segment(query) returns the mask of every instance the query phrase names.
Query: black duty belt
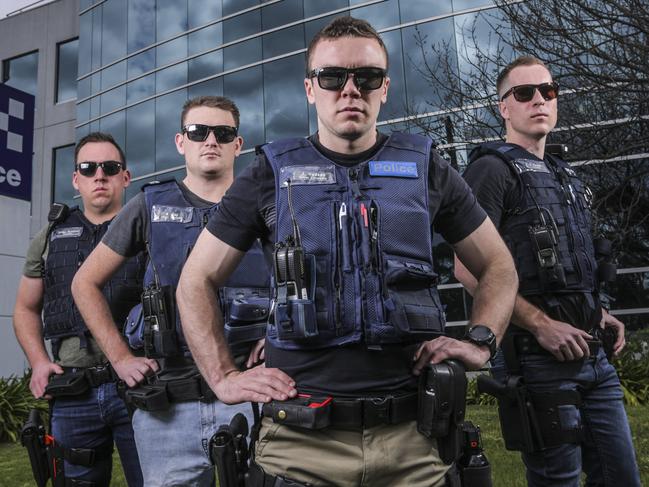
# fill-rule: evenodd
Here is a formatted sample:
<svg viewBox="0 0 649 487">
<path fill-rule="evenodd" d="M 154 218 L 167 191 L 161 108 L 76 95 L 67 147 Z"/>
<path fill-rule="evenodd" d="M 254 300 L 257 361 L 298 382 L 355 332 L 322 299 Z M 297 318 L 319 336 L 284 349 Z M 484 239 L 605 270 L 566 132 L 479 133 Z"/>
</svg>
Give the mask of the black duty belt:
<svg viewBox="0 0 649 487">
<path fill-rule="evenodd" d="M 67 396 L 77 396 L 85 393 L 90 389 L 111 382 L 117 382 L 119 378 L 109 363 L 96 366 L 84 368 L 79 368 L 63 367 L 64 374 L 52 374 L 46 387 L 45 392 L 55 398 Z"/>
<path fill-rule="evenodd" d="M 210 401 L 216 397 L 197 369 L 193 368 L 173 375 L 166 372 L 161 373 L 149 383 L 139 385 L 125 391 L 124 399 L 129 406 L 148 411 L 158 411 L 168 409 L 172 403 L 195 401 Z"/>
<path fill-rule="evenodd" d="M 544 349 L 534 337 L 530 335 L 520 334 L 514 336 L 514 342 L 517 354 L 521 355 L 526 354 L 534 354 L 553 355 L 550 351 Z M 589 350 L 591 356 L 595 356 L 603 346 L 601 340 L 586 340 Z"/>
<path fill-rule="evenodd" d="M 340 399 L 323 396 L 313 396 L 301 394 L 296 398 L 286 401 L 273 401 L 263 405 L 264 415 L 272 418 L 274 422 L 309 429 L 320 429 L 328 427 L 347 429 L 369 428 L 382 424 L 396 424 L 417 419 L 418 396 L 416 391 L 405 395 L 395 396 Z"/>
</svg>

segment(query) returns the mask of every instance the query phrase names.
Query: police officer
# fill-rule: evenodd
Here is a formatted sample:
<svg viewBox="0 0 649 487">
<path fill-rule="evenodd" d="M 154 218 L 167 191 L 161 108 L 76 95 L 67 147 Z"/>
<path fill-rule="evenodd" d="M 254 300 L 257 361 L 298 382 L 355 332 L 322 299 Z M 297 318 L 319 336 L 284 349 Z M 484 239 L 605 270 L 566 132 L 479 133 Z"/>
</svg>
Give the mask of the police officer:
<svg viewBox="0 0 649 487">
<path fill-rule="evenodd" d="M 511 250 L 520 280 L 512 321 L 494 369 L 496 377 L 520 376 L 531 395 L 538 435 L 529 445 L 521 447 L 529 486 L 579 486 L 582 469 L 587 474 L 587 485 L 639 485 L 638 471 L 619 381 L 596 336 L 600 326 L 613 328 L 618 332 L 613 352 L 618 353 L 624 345 L 624 328 L 622 323 L 602 309 L 598 296 L 597 249 L 603 242 L 592 239 L 589 191 L 568 164 L 545 150 L 547 136 L 556 125 L 559 87 L 544 64 L 536 58 L 526 56 L 517 59 L 503 69 L 496 81 L 500 112 L 506 126 L 506 141 L 483 144 L 472 152 L 469 166 L 464 176 Z M 476 286 L 472 277 L 459 263 L 455 273 L 470 291 Z M 503 435 L 507 441 L 512 428 L 509 424 L 518 414 L 503 415 Z"/>
<path fill-rule="evenodd" d="M 81 311 L 120 377 L 133 389 L 126 392 L 127 403 L 135 407 L 133 425 L 146 485 L 214 485 L 214 470 L 207 451 L 208 441 L 220 424 L 227 423 L 234 414 L 241 411 L 252 420 L 251 404 L 227 406 L 217 401 L 196 370 L 181 333 L 174 306 L 175 287 L 182 267 L 199 234 L 233 179 L 234 160 L 241 150 L 243 139 L 238 135 L 239 112 L 234 102 L 222 97 L 204 96 L 186 101 L 181 116 L 181 131 L 175 135 L 176 149 L 185 158 L 187 175 L 180 184 L 173 180 L 148 186 L 127 204 L 97 248 L 79 271 L 73 285 L 73 292 Z M 103 283 L 111 277 L 125 259 L 141 251 L 146 251 L 149 257 L 142 308 L 136 308 L 129 318 L 129 344 L 142 349 L 137 357 L 116 330 L 110 327 L 105 303 L 98 292 Z M 238 271 L 236 281 L 221 289 L 221 297 L 230 313 L 250 322 L 261 322 L 255 341 L 264 335 L 268 301 L 268 273 L 260 249 L 256 258 L 248 259 L 243 272 Z M 240 309 L 251 296 L 263 303 L 246 316 Z M 161 359 L 161 370 L 153 377 L 148 377 L 159 368 L 154 359 Z M 238 311 L 231 308 L 233 304 L 239 305 Z"/>
<path fill-rule="evenodd" d="M 130 419 L 125 404 L 117 395 L 115 375 L 73 303 L 70 285 L 78 268 L 99 242 L 122 205 L 123 194 L 131 179 L 122 150 L 109 134 L 91 133 L 80 140 L 75 149 L 75 162 L 72 183 L 81 196 L 83 210 L 54 204 L 49 216 L 49 222 L 36 236 L 30 246 L 18 292 L 14 316 L 15 333 L 32 367 L 30 388 L 35 398 L 53 398 L 51 413 L 52 434 L 61 447 L 56 453 L 65 456 L 64 472 L 67 485 L 109 486 L 111 477 L 113 442 L 117 445 L 127 481 L 130 486 L 143 485 Z M 100 288 L 100 295 L 106 300 L 108 326 L 118 333 L 131 307 L 138 301 L 144 270 L 144 259 L 135 256 L 122 265 L 113 278 Z M 50 340 L 54 362 L 48 355 L 42 338 Z"/>
<path fill-rule="evenodd" d="M 436 441 L 417 433 L 417 376 L 428 363 L 455 357 L 472 369 L 484 365 L 507 321 L 513 303 L 515 274 L 507 249 L 457 173 L 432 150 L 430 139 L 404 134 L 383 135 L 375 129 L 380 106 L 386 101 L 389 87 L 387 50 L 377 32 L 365 21 L 342 16 L 314 36 L 307 53 L 306 97 L 316 107 L 319 131 L 308 138 L 281 140 L 262 146 L 255 163 L 238 177 L 199 239 L 184 268 L 177 293 L 185 336 L 210 387 L 224 402 L 264 401 L 264 411 L 277 407 L 276 422 L 266 416 L 261 424 L 250 485 L 361 485 L 443 486 L 448 466 L 440 462 Z M 266 366 L 239 373 L 228 353 L 213 287 L 223 282 L 242 254 L 260 236 L 274 264 L 274 307 L 266 342 Z M 451 243 L 468 266 L 480 276 L 481 290 L 475 302 L 473 338 L 462 341 L 438 336 L 443 330 L 443 312 L 435 286 L 431 225 Z M 291 400 L 286 404 L 301 407 L 301 418 L 289 415 L 279 401 Z M 294 418 L 301 424 L 282 424 L 282 420 Z"/>
</svg>

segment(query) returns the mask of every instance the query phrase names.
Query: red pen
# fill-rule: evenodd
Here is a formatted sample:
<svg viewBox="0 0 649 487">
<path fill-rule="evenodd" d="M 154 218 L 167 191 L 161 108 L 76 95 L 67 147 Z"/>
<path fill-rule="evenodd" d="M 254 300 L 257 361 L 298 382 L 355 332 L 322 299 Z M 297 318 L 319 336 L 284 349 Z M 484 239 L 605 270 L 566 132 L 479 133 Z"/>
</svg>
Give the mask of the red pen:
<svg viewBox="0 0 649 487">
<path fill-rule="evenodd" d="M 360 205 L 360 211 L 363 218 L 365 228 L 366 227 L 367 229 L 368 225 L 368 213 L 366 208 L 364 204 L 362 202 Z"/>
</svg>

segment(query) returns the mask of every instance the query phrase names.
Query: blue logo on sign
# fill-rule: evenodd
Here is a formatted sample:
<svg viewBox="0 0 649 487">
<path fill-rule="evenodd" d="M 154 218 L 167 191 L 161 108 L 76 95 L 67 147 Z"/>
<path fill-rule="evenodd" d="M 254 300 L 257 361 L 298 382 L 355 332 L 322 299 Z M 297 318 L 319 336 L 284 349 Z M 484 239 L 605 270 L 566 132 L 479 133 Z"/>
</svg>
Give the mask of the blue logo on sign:
<svg viewBox="0 0 649 487">
<path fill-rule="evenodd" d="M 0 83 L 0 195 L 23 199 L 28 201 L 31 199 L 33 135 L 34 125 L 34 96 Z"/>
<path fill-rule="evenodd" d="M 380 161 L 379 161 L 369 161 L 369 171 L 371 176 L 382 176 L 408 178 L 418 178 L 417 166 L 415 162 Z"/>
</svg>

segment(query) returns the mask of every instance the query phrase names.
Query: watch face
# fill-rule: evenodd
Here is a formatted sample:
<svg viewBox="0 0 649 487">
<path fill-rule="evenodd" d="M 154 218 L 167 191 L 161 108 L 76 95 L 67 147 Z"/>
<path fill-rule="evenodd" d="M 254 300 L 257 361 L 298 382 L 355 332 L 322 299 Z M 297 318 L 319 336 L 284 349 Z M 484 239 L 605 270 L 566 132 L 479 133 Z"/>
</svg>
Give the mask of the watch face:
<svg viewBox="0 0 649 487">
<path fill-rule="evenodd" d="M 483 326 L 476 326 L 470 330 L 470 334 L 473 339 L 484 342 L 488 341 L 493 334 L 487 327 Z"/>
</svg>

